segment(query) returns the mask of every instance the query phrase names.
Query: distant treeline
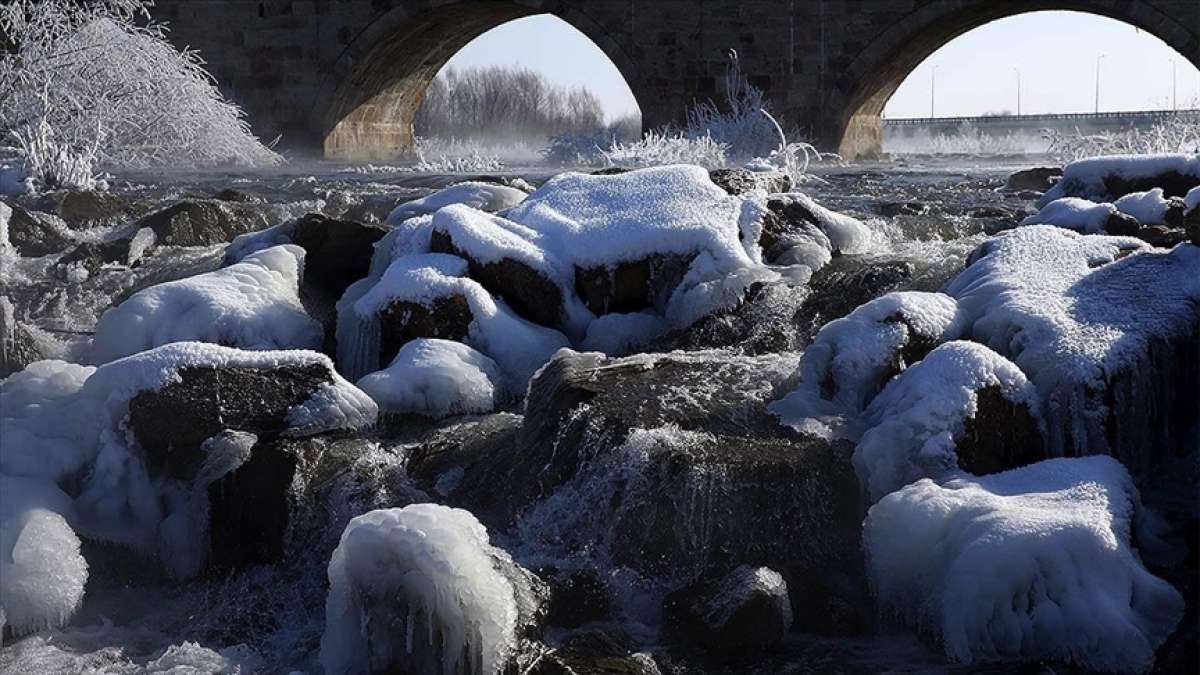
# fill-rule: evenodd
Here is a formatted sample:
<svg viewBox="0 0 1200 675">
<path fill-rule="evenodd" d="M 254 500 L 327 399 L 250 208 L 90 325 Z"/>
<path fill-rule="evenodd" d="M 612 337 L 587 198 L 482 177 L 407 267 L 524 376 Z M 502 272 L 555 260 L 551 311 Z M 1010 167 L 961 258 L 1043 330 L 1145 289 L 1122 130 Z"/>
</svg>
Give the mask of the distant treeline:
<svg viewBox="0 0 1200 675">
<path fill-rule="evenodd" d="M 525 68 L 492 66 L 459 70 L 451 69 L 439 75 L 429 86 L 415 119 L 415 132 L 419 137 L 438 138 L 505 140 L 526 139 L 540 141 L 565 132 L 586 132 L 608 127 L 600 101 L 593 93 L 583 88 L 566 88 L 550 82 L 544 75 Z M 629 117 L 614 122 L 619 135 L 634 138 L 640 135 L 640 119 Z"/>
</svg>

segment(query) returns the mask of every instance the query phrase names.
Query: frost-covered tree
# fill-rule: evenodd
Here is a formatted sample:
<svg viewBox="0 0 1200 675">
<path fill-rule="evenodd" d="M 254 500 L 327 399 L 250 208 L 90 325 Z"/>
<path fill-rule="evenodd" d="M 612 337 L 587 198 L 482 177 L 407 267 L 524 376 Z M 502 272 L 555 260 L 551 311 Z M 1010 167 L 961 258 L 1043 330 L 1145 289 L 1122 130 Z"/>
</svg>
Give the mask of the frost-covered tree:
<svg viewBox="0 0 1200 675">
<path fill-rule="evenodd" d="M 148 20 L 152 0 L 6 0 L 0 4 L 0 34 L 5 35 L 0 66 L 0 143 L 14 144 L 22 150 L 25 167 L 37 182 L 48 187 L 63 185 L 90 187 L 97 168 L 140 168 L 175 165 L 185 156 L 191 166 L 272 165 L 283 161 L 252 134 L 240 109 L 222 97 L 195 51 L 177 49 L 165 39 L 165 27 Z"/>
</svg>

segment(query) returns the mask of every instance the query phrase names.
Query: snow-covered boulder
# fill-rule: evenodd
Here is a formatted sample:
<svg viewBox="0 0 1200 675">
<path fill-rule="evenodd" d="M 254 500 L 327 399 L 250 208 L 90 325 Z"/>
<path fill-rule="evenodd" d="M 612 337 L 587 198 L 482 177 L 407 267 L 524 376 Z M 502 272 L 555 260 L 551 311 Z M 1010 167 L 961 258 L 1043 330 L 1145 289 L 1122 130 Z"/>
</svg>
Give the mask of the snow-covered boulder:
<svg viewBox="0 0 1200 675">
<path fill-rule="evenodd" d="M 760 242 L 769 259 L 784 264 L 806 264 L 815 271 L 828 262 L 832 255 L 865 253 L 870 250 L 873 241 L 872 230 L 858 219 L 835 212 L 820 205 L 803 193 L 772 194 L 767 202 L 768 215 L 764 219 Z"/>
<path fill-rule="evenodd" d="M 322 326 L 307 314 L 299 299 L 299 287 L 305 264 L 305 251 L 297 246 L 284 245 L 254 253 L 235 265 L 204 274 L 161 284 L 140 291 L 119 305 L 106 311 L 97 325 L 91 355 L 95 362 L 102 363 L 172 342 L 201 341 L 254 350 L 319 348 L 322 342 Z"/>
<path fill-rule="evenodd" d="M 735 307 L 712 312 L 683 329 L 672 330 L 638 351 L 667 352 L 676 350 L 695 351 L 711 349 L 728 349 L 744 354 L 753 355 L 801 350 L 808 342 L 809 335 L 801 329 L 802 319 L 808 316 L 804 310 L 809 295 L 807 268 L 795 267 L 791 271 L 800 272 L 799 277 L 764 283 L 753 283 L 746 289 L 743 299 Z M 621 351 L 612 351 L 606 347 L 616 340 L 624 341 L 626 337 L 632 338 L 632 344 L 639 344 L 641 334 L 635 325 L 613 330 L 605 339 L 595 340 L 592 336 L 605 335 L 609 316 L 626 317 L 639 315 L 604 315 L 589 325 L 589 339 L 581 345 L 584 349 L 600 351 L 613 356 L 622 355 Z M 654 327 L 648 323 L 644 326 L 648 330 Z M 662 331 L 670 328 L 663 322 Z"/>
<path fill-rule="evenodd" d="M 759 651 L 776 645 L 784 639 L 792 623 L 792 615 L 787 583 L 779 573 L 769 568 L 740 565 L 723 577 L 699 581 L 666 595 L 663 604 L 664 623 L 667 631 L 690 645 L 715 652 Z"/>
<path fill-rule="evenodd" d="M 155 233 L 157 245 L 167 246 L 199 246 L 219 244 L 231 241 L 235 236 L 261 230 L 269 225 L 267 211 L 249 204 L 216 200 L 198 199 L 182 201 L 144 216 L 137 221 L 135 229 L 148 228 Z"/>
<path fill-rule="evenodd" d="M 412 413 L 437 418 L 466 414 L 490 413 L 504 397 L 503 381 L 500 369 L 491 358 L 462 343 L 436 339 L 421 339 L 411 340 L 403 346 L 386 369 L 366 375 L 355 384 L 374 399 L 384 414 Z"/>
<path fill-rule="evenodd" d="M 1111 220 L 1119 224 L 1124 222 L 1114 205 L 1109 203 L 1096 203 L 1082 198 L 1068 197 L 1052 201 L 1040 209 L 1038 213 L 1028 216 L 1020 222 L 1021 226 L 1041 224 L 1052 225 L 1087 234 L 1105 233 Z M 1132 225 L 1135 231 L 1137 227 L 1136 220 Z"/>
<path fill-rule="evenodd" d="M 770 406 L 770 410 L 785 424 L 803 432 L 823 437 L 854 436 L 857 417 L 891 378 L 922 358 L 937 345 L 960 336 L 966 327 L 953 298 L 942 293 L 893 292 L 866 303 L 846 316 L 827 323 L 806 349 L 800 361 L 800 386 L 786 397 Z"/>
<path fill-rule="evenodd" d="M 1126 470 L 1108 456 L 1052 460 L 981 478 L 964 476 L 939 484 L 926 478 L 885 497 L 871 508 L 863 528 L 869 574 L 881 605 L 913 626 L 927 629 L 940 639 L 948 657 L 964 663 L 1061 661 L 1104 672 L 1141 672 L 1151 669 L 1156 648 L 1168 637 L 1183 613 L 1183 600 L 1175 589 L 1146 571 L 1131 544 L 1138 495 Z"/>
<path fill-rule="evenodd" d="M 338 305 L 338 352 L 341 369 L 353 377 L 361 377 L 380 368 L 380 364 L 389 363 L 408 341 L 419 338 L 435 338 L 462 341 L 494 360 L 502 370 L 509 391 L 523 391 L 528 378 L 558 349 L 568 344 L 566 337 L 554 330 L 522 319 L 504 304 L 498 302 L 478 283 L 466 277 L 468 266 L 464 259 L 444 254 L 420 254 L 395 259 L 378 279 L 369 278 L 352 285 Z"/>
<path fill-rule="evenodd" d="M 863 424 L 867 428 L 856 447 L 853 459 L 857 475 L 871 503 L 919 478 L 938 478 L 960 469 L 979 474 L 993 473 L 1035 462 L 1045 457 L 1037 391 L 1016 366 L 981 344 L 956 340 L 940 346 L 889 382 L 865 410 Z"/>
<path fill-rule="evenodd" d="M 400 509 L 376 510 L 352 519 L 346 528 L 328 566 L 329 590 L 326 606 L 326 628 L 321 642 L 320 661 L 327 675 L 355 675 L 386 672 L 492 674 L 504 671 L 517 657 L 520 639 L 536 628 L 544 612 L 545 588 L 538 579 L 515 564 L 506 553 L 490 544 L 487 530 L 469 512 L 434 504 L 416 504 Z"/>
<path fill-rule="evenodd" d="M 384 221 L 386 225 L 393 226 L 413 217 L 432 214 L 449 205 L 460 204 L 482 211 L 491 213 L 504 210 L 515 206 L 525 199 L 527 193 L 517 188 L 489 182 L 468 181 L 447 187 L 421 198 L 403 203 L 394 208 Z"/>
<path fill-rule="evenodd" d="M 1062 179 L 1046 192 L 1038 203 L 1039 208 L 1061 197 L 1080 197 L 1094 201 L 1111 202 L 1127 194 L 1162 188 L 1167 196 L 1183 196 L 1190 190 L 1200 185 L 1200 156 L 1181 154 L 1163 154 L 1159 155 L 1119 155 L 1087 158 L 1070 163 L 1064 169 Z"/>
<path fill-rule="evenodd" d="M 1163 253 L 1136 239 L 1078 234 L 1055 227 L 1031 226 L 1010 231 L 983 244 L 971 257 L 967 268 L 944 289 L 956 299 L 968 327 L 965 337 L 981 342 L 1017 364 L 1039 390 L 1052 455 L 1112 452 L 1137 475 L 1155 465 L 1164 453 L 1183 453 L 1192 442 L 1200 401 L 1177 396 L 1200 380 L 1200 358 L 1195 345 L 1200 338 L 1200 248 L 1182 245 Z"/>
<path fill-rule="evenodd" d="M 231 428 L 265 439 L 302 436 L 340 429 L 362 429 L 373 424 L 378 410 L 374 402 L 335 372 L 328 358 L 310 351 L 252 352 L 190 341 L 165 345 L 94 368 L 54 361 L 40 361 L 0 382 L 0 434 L 5 440 L 5 452 L 0 453 L 0 474 L 57 481 L 79 477 L 73 504 L 78 517 L 72 524 L 81 536 L 120 543 L 159 559 L 167 572 L 182 577 L 200 570 L 203 560 L 179 559 L 174 553 L 196 550 L 179 542 L 207 542 L 205 532 L 186 529 L 193 521 L 173 515 L 191 511 L 197 476 L 211 468 L 205 442 Z M 252 511 L 236 514 L 238 526 L 255 531 L 257 538 L 283 538 L 283 531 L 265 531 Z M 261 459 L 277 474 L 295 470 L 294 458 Z M 262 484 L 255 487 L 267 501 L 270 488 Z M 270 485 L 290 489 L 291 478 Z"/>
</svg>

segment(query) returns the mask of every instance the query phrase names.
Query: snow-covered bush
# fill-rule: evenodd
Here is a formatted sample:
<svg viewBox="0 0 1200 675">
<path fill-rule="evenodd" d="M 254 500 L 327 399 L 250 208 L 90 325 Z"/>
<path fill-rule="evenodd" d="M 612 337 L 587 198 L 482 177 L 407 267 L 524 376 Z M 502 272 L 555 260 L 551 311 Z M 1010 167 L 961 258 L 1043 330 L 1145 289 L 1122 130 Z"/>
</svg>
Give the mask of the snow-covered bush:
<svg viewBox="0 0 1200 675">
<path fill-rule="evenodd" d="M 1154 124 L 1148 129 L 1132 128 L 1116 132 L 1084 133 L 1077 129 L 1073 133 L 1048 130 L 1043 133 L 1049 146 L 1048 153 L 1064 164 L 1086 158 L 1109 155 L 1142 155 L 1172 153 L 1200 153 L 1200 122 L 1183 116 L 1176 116 Z"/>
<path fill-rule="evenodd" d="M 689 138 L 709 137 L 715 142 L 728 148 L 732 157 L 741 160 L 767 156 L 780 146 L 776 126 L 772 120 L 762 113 L 768 107 L 762 90 L 751 84 L 741 69 L 737 52 L 731 49 L 724 79 L 724 107 L 710 101 L 699 103 L 688 110 L 683 135 Z"/>
<path fill-rule="evenodd" d="M 486 528 L 468 511 L 434 504 L 414 504 L 401 509 L 375 510 L 352 519 L 346 528 L 328 566 L 329 590 L 326 608 L 326 626 L 321 645 L 321 663 L 327 675 L 357 675 L 400 668 L 406 672 L 435 672 L 486 675 L 500 672 L 517 647 L 518 610 L 514 585 L 497 568 L 496 559 L 507 559 L 507 554 L 491 545 Z"/>
<path fill-rule="evenodd" d="M 869 575 L 882 606 L 912 625 L 926 629 L 940 639 L 949 658 L 966 663 L 994 661 L 1062 661 L 1105 672 L 1140 672 L 1150 669 L 1156 649 L 1174 629 L 1183 612 L 1183 599 L 1174 588 L 1147 572 L 1131 545 L 1138 495 L 1124 466 L 1108 456 L 1050 460 L 981 478 L 965 476 L 940 483 L 925 478 L 887 496 L 871 508 L 863 528 Z"/>
<path fill-rule="evenodd" d="M 209 166 L 232 164 L 255 166 L 278 164 L 282 159 L 253 136 L 240 110 L 222 97 L 195 51 L 178 50 L 167 41 L 163 25 L 138 22 L 147 15 L 147 0 L 99 0 L 83 3 L 66 0 L 11 0 L 0 6 L 0 27 L 11 47 L 0 63 L 0 133 L 24 148 L 26 169 L 41 185 L 90 187 L 96 168 L 172 166 L 185 156 L 192 165 Z"/>
<path fill-rule="evenodd" d="M 614 143 L 600 153 L 605 165 L 636 168 L 677 164 L 693 164 L 711 168 L 725 167 L 728 162 L 728 145 L 718 141 L 708 134 L 694 136 L 680 135 L 662 131 L 657 132 L 651 131 L 636 141 Z"/>
</svg>

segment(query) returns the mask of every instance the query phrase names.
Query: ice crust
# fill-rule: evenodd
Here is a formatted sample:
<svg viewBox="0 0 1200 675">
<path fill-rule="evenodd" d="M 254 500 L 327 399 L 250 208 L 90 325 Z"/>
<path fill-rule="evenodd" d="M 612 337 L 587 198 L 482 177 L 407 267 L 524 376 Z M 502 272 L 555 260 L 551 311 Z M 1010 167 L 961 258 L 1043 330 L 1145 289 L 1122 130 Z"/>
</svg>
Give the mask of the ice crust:
<svg viewBox="0 0 1200 675">
<path fill-rule="evenodd" d="M 515 648 L 518 613 L 513 585 L 495 566 L 494 560 L 508 555 L 491 545 L 486 529 L 469 511 L 433 504 L 415 504 L 403 508 L 372 511 L 350 520 L 328 565 L 329 590 L 326 607 L 326 628 L 322 639 L 320 661 L 327 675 L 356 675 L 370 672 L 369 654 L 412 655 L 415 649 L 433 649 L 435 631 L 442 633 L 442 673 L 489 674 L 499 672 Z M 387 644 L 367 643 L 368 625 L 372 612 L 385 613 L 398 619 Z M 416 630 L 419 617 L 428 620 L 428 631 Z"/>
<path fill-rule="evenodd" d="M 304 249 L 293 245 L 280 245 L 250 254 L 234 265 L 208 273 L 156 285 L 138 292 L 119 305 L 106 311 L 97 325 L 91 356 L 94 362 L 103 363 L 173 342 L 200 341 L 253 350 L 320 348 L 323 338 L 321 324 L 306 313 L 298 297 L 305 255 Z"/>
<path fill-rule="evenodd" d="M 1146 571 L 1130 544 L 1137 493 L 1125 468 L 1109 456 L 1055 459 L 984 477 L 961 476 L 939 483 L 925 478 L 885 497 L 870 509 L 863 530 L 870 578 L 882 606 L 910 624 L 928 630 L 941 640 L 948 658 L 965 663 L 996 661 L 1065 661 L 1104 672 L 1141 672 L 1151 668 L 1155 650 L 1174 628 L 1183 612 L 1183 599 L 1175 589 Z"/>
<path fill-rule="evenodd" d="M 421 198 L 400 204 L 391 211 L 384 221 L 386 225 L 397 225 L 413 217 L 432 214 L 449 205 L 460 204 L 485 212 L 495 212 L 514 207 L 526 198 L 526 193 L 520 189 L 496 184 L 474 181 L 466 181 L 442 189 Z"/>
<path fill-rule="evenodd" d="M 502 378 L 499 368 L 491 358 L 462 343 L 436 339 L 417 339 L 406 343 L 386 369 L 367 375 L 355 384 L 374 399 L 383 413 L 417 413 L 440 419 L 453 415 L 487 413 L 495 409 L 497 402 L 503 399 Z"/>
</svg>

